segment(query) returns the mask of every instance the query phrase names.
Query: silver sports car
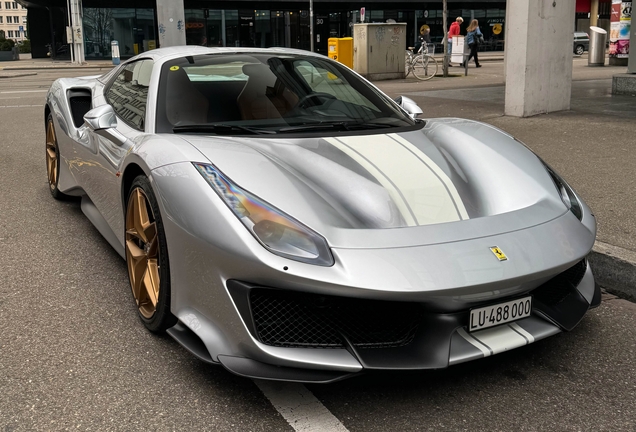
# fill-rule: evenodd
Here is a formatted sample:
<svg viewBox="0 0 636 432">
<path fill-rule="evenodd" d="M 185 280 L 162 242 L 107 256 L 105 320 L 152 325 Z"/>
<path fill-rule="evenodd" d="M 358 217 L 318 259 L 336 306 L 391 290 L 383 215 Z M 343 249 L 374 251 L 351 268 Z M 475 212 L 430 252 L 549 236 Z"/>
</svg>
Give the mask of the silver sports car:
<svg viewBox="0 0 636 432">
<path fill-rule="evenodd" d="M 243 376 L 306 382 L 329 382 L 370 370 L 405 370 L 441 368 L 510 350 L 575 327 L 589 309 L 600 303 L 600 292 L 586 258 L 594 243 L 597 223 L 588 206 L 554 170 L 509 134 L 483 123 L 455 118 L 419 120 L 420 109 L 406 97 L 393 101 L 350 69 L 321 55 L 295 50 L 182 47 L 153 50 L 131 59 L 102 76 L 55 80 L 45 100 L 47 178 L 53 198 L 81 197 L 81 209 L 110 244 L 126 260 L 130 282 L 141 320 L 151 332 L 165 331 L 201 360 Z"/>
</svg>

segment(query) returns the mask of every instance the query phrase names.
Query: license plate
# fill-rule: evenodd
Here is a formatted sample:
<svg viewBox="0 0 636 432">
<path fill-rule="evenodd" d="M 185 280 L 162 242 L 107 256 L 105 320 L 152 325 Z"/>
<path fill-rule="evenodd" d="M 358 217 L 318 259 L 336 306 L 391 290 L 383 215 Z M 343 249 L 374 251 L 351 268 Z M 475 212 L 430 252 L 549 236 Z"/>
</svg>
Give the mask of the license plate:
<svg viewBox="0 0 636 432">
<path fill-rule="evenodd" d="M 475 331 L 517 320 L 530 316 L 532 309 L 532 297 L 528 297 L 471 310 L 470 313 L 469 331 Z"/>
</svg>

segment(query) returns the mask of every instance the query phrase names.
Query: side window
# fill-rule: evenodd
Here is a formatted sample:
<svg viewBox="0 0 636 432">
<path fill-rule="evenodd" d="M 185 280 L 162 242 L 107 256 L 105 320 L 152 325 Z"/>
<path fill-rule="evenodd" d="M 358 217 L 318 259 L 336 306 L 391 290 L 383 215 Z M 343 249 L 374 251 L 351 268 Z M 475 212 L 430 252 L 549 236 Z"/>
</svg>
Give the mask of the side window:
<svg viewBox="0 0 636 432">
<path fill-rule="evenodd" d="M 153 66 L 152 60 L 141 60 L 127 65 L 123 69 L 117 76 L 106 93 L 106 98 L 108 102 L 113 108 L 118 117 L 135 129 L 144 131 L 144 126 L 149 85 Z"/>
</svg>

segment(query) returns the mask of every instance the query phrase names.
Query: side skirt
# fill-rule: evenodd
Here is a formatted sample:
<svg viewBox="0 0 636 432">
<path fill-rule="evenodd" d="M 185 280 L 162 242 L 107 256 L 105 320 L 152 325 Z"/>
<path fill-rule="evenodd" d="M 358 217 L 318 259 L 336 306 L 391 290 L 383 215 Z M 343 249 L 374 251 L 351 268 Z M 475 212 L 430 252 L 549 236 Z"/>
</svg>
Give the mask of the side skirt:
<svg viewBox="0 0 636 432">
<path fill-rule="evenodd" d="M 104 218 L 87 195 L 83 195 L 81 199 L 81 210 L 90 221 L 97 229 L 100 233 L 120 256 L 125 259 L 125 251 L 124 246 L 120 244 L 116 236 Z"/>
</svg>

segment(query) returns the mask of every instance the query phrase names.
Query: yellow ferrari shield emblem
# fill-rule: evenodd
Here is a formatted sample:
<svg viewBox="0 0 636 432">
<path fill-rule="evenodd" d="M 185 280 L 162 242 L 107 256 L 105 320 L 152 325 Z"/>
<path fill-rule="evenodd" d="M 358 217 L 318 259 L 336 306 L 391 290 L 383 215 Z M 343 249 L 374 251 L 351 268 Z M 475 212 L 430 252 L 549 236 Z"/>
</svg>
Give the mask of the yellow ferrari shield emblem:
<svg viewBox="0 0 636 432">
<path fill-rule="evenodd" d="M 499 261 L 503 261 L 507 260 L 507 256 L 504 253 L 499 247 L 495 246 L 489 248 L 498 259 Z"/>
</svg>

